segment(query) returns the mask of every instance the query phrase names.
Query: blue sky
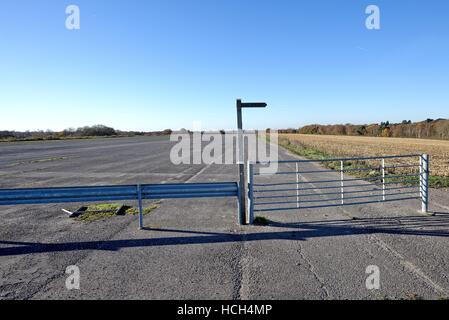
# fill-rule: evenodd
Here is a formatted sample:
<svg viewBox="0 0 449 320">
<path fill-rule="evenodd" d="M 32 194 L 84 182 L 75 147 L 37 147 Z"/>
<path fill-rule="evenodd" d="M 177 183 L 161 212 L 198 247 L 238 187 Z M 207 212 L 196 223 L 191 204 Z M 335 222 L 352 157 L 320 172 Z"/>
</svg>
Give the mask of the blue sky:
<svg viewBox="0 0 449 320">
<path fill-rule="evenodd" d="M 2 0 L 0 6 L 0 130 L 62 129 L 100 123 L 124 130 L 157 130 L 167 128 L 191 128 L 194 122 L 200 121 L 205 129 L 235 128 L 235 98 L 269 102 L 269 109 L 245 111 L 243 124 L 248 128 L 284 128 L 313 123 L 368 123 L 448 117 L 449 89 L 449 2 L 445 0 L 399 0 L 391 1 L 327 0 L 302 1 L 296 0 L 104 0 L 29 0 Z M 378 5 L 381 11 L 381 31 L 365 29 L 365 8 L 370 4 Z M 65 28 L 65 7 L 70 4 L 78 5 L 81 12 L 81 29 L 70 31 Z"/>
</svg>

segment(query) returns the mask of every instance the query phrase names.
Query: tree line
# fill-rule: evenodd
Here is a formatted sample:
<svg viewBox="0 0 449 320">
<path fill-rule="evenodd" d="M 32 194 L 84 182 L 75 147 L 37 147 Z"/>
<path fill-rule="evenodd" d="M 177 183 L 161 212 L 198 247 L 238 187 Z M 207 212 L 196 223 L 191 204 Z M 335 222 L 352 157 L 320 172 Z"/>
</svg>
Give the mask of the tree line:
<svg viewBox="0 0 449 320">
<path fill-rule="evenodd" d="M 136 136 L 152 136 L 171 135 L 172 130 L 168 129 L 161 131 L 142 132 L 136 131 L 123 131 L 102 125 L 95 125 L 93 126 L 85 126 L 77 128 L 69 128 L 62 131 L 40 130 L 36 131 L 27 131 L 23 132 L 17 131 L 5 131 L 7 130 L 0 131 L 0 140 L 14 141 L 17 140 L 57 140 L 75 138 L 104 137 Z"/>
<path fill-rule="evenodd" d="M 285 129 L 279 130 L 279 133 L 296 133 L 305 134 L 328 135 L 368 136 L 377 137 L 396 137 L 417 138 L 440 139 L 449 140 L 449 120 L 445 119 L 427 119 L 427 120 L 413 123 L 411 120 L 405 120 L 400 123 L 390 123 L 389 121 L 381 122 L 380 124 L 358 125 L 351 124 L 339 125 L 322 125 L 316 124 L 312 125 L 308 125 L 298 129 Z"/>
</svg>

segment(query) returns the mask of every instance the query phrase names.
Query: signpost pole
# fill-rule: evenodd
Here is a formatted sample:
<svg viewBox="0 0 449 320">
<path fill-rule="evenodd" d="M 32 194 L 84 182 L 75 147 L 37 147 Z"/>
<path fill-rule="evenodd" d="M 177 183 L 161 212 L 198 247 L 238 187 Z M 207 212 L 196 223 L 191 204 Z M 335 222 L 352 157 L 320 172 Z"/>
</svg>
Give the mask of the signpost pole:
<svg viewBox="0 0 449 320">
<path fill-rule="evenodd" d="M 237 117 L 238 139 L 238 156 L 239 174 L 240 194 L 239 221 L 241 225 L 246 225 L 247 223 L 245 216 L 246 214 L 246 201 L 245 194 L 246 196 L 245 179 L 245 174 L 244 151 L 243 132 L 242 109 L 242 102 L 239 98 L 236 105 L 237 107 Z"/>
<path fill-rule="evenodd" d="M 246 225 L 250 223 L 246 217 L 247 196 L 246 192 L 245 167 L 246 162 L 245 158 L 244 145 L 243 129 L 242 112 L 242 108 L 264 108 L 268 105 L 262 102 L 248 103 L 242 103 L 242 99 L 237 99 L 236 105 L 237 109 L 237 117 L 238 139 L 238 158 L 239 170 L 240 192 L 239 221 L 241 225 Z"/>
</svg>

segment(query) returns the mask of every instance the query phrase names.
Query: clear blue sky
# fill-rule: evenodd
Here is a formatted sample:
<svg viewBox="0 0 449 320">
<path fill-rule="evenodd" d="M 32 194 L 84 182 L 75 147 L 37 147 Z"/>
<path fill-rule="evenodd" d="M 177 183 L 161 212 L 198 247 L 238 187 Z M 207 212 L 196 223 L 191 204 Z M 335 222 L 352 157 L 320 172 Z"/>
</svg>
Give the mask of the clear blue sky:
<svg viewBox="0 0 449 320">
<path fill-rule="evenodd" d="M 275 0 L 71 0 L 1 0 L 0 8 L 0 130 L 50 129 L 55 130 L 99 123 L 125 130 L 155 130 L 167 128 L 191 128 L 194 121 L 201 121 L 205 129 L 235 128 L 235 98 L 269 102 L 269 109 L 245 111 L 244 119 L 246 128 L 263 128 L 296 127 L 312 123 L 367 123 L 449 117 L 449 0 L 425 0 L 364 1 L 354 0 Z M 365 7 L 374 3 L 381 8 L 381 31 L 370 31 L 365 28 Z M 79 5 L 81 12 L 81 31 L 70 31 L 65 28 L 65 7 L 70 4 Z"/>
</svg>

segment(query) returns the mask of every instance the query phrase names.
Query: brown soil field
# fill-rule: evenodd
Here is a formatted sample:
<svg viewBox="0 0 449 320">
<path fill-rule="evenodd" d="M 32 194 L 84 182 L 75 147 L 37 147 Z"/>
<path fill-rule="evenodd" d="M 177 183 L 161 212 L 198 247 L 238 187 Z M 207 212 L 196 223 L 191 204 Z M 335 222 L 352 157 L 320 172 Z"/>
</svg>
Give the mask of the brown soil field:
<svg viewBox="0 0 449 320">
<path fill-rule="evenodd" d="M 404 138 L 361 137 L 355 136 L 336 136 L 314 135 L 288 134 L 280 134 L 279 139 L 287 138 L 290 142 L 321 151 L 333 156 L 344 157 L 381 156 L 390 155 L 419 154 L 429 154 L 431 158 L 430 164 L 431 174 L 439 176 L 449 177 L 449 141 L 441 140 L 416 139 Z M 407 159 L 408 163 L 414 159 Z"/>
</svg>

